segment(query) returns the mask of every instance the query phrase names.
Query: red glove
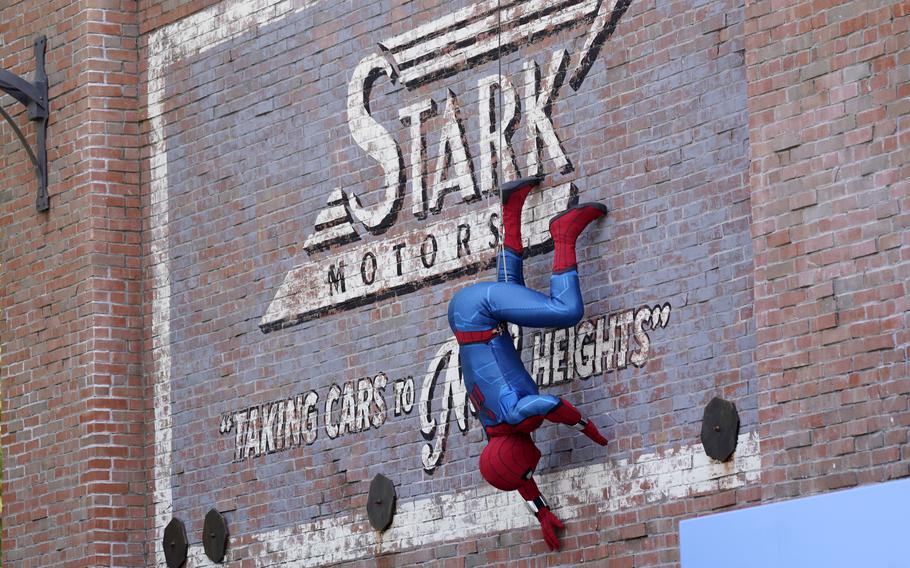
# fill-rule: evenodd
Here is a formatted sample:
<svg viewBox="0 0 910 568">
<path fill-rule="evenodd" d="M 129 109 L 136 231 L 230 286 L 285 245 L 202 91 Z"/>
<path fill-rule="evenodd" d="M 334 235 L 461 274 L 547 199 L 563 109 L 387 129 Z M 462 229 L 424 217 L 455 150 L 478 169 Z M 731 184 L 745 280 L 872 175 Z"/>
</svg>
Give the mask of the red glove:
<svg viewBox="0 0 910 568">
<path fill-rule="evenodd" d="M 608 440 L 601 434 L 596 426 L 593 422 L 588 422 L 581 431 L 584 434 L 591 439 L 596 443 L 602 446 L 606 446 L 608 444 Z"/>
<path fill-rule="evenodd" d="M 564 524 L 552 513 L 548 507 L 541 507 L 536 514 L 536 516 L 540 523 L 544 539 L 551 551 L 555 551 L 560 549 L 559 541 L 555 531 L 558 529 L 564 529 Z"/>
</svg>

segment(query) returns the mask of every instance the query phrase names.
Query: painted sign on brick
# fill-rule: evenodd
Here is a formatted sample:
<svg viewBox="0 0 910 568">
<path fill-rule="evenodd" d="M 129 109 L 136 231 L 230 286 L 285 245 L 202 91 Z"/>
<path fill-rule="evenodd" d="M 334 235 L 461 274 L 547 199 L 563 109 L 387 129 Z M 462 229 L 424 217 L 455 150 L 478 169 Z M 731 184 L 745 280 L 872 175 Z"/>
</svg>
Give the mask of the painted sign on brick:
<svg viewBox="0 0 910 568">
<path fill-rule="evenodd" d="M 307 563 L 329 562 L 342 549 L 360 551 L 359 507 L 364 481 L 378 470 L 395 482 L 403 511 L 474 485 L 482 433 L 463 387 L 444 308 L 452 294 L 469 283 L 489 277 L 500 242 L 498 183 L 534 173 L 546 174 L 524 218 L 527 283 L 532 289 L 545 290 L 549 273 L 547 220 L 574 201 L 603 201 L 611 213 L 578 247 L 587 319 L 573 329 L 522 330 L 521 358 L 544 392 L 574 401 L 608 433 L 610 448 L 593 448 L 549 424 L 536 437 L 547 457 L 540 470 L 568 483 L 585 472 L 633 464 L 643 450 L 675 473 L 674 451 L 698 452 L 686 436 L 713 388 L 730 388 L 748 431 L 754 423 L 750 359 L 751 248 L 748 219 L 745 99 L 737 96 L 742 67 L 722 40 L 718 58 L 649 52 L 633 30 L 643 24 L 651 35 L 659 30 L 623 2 L 552 1 L 504 2 L 502 46 L 498 46 L 495 3 L 463 1 L 447 5 L 311 2 L 233 1 L 152 34 L 149 95 L 152 127 L 151 237 L 156 421 L 156 517 L 161 527 L 174 515 L 200 520 L 214 502 L 229 511 L 235 558 L 266 566 L 297 559 L 290 543 L 309 528 L 340 519 Z M 487 511 L 485 533 L 512 529 L 515 516 Z M 738 21 L 727 3 L 680 12 L 697 22 L 705 11 Z M 443 518 L 425 543 L 452 540 L 454 526 Z M 631 17 L 636 27 L 607 44 L 610 29 Z M 618 499 L 604 505 L 607 515 L 636 506 Z M 403 544 L 421 531 L 392 523 Z M 700 482 L 679 487 L 703 492 L 710 484 Z M 725 477 L 744 484 L 741 467 Z M 602 485 L 621 491 L 625 478 Z"/>
<path fill-rule="evenodd" d="M 354 188 L 334 188 L 303 246 L 308 254 L 332 247 L 330 256 L 306 261 L 289 271 L 259 325 L 264 332 L 298 324 L 332 311 L 348 309 L 491 266 L 499 241 L 497 206 L 489 204 L 455 220 L 438 220 L 438 216 L 451 202 L 476 202 L 494 192 L 501 174 L 503 181 L 543 173 L 543 161 L 548 158 L 556 170 L 567 174 L 575 169 L 552 122 L 552 109 L 569 77 L 572 88 L 578 90 L 604 40 L 628 6 L 628 2 L 589 0 L 538 0 L 510 5 L 499 11 L 500 2 L 481 2 L 379 43 L 379 52 L 362 57 L 347 83 L 347 125 L 358 148 L 381 166 L 385 182 L 378 203 L 363 205 Z M 448 89 L 444 101 L 421 97 L 400 107 L 397 115 L 410 134 L 409 149 L 370 114 L 373 85 L 381 76 L 404 84 L 409 90 L 452 75 L 566 27 L 583 25 L 589 27 L 582 50 L 573 57 L 565 48 L 553 51 L 543 69 L 535 59 L 524 60 L 518 76 L 491 75 L 479 78 L 470 99 L 479 120 L 478 145 L 469 145 L 462 116 L 467 95 Z M 578 191 L 568 182 L 533 196 L 525 214 L 529 247 L 538 248 L 548 242 L 547 220 L 570 204 Z M 408 213 L 422 221 L 420 229 L 390 238 L 370 239 L 365 245 L 351 246 L 366 234 L 381 235 Z M 438 156 L 428 157 L 424 121 L 439 114 L 443 124 L 437 133 Z M 518 167 L 512 138 L 520 125 L 526 135 L 526 163 Z M 426 174 L 428 160 L 436 163 L 432 180 Z M 410 153 L 411 171 L 405 168 L 403 153 Z"/>
<path fill-rule="evenodd" d="M 424 470 L 431 472 L 441 465 L 450 424 L 454 422 L 463 433 L 470 427 L 470 417 L 477 414 L 467 395 L 458 359 L 458 343 L 453 339 L 440 346 L 429 363 L 417 394 L 414 377 L 410 376 L 392 381 L 382 371 L 374 376 L 331 385 L 324 395 L 311 391 L 221 415 L 219 431 L 223 435 L 234 434 L 234 460 L 241 460 L 312 445 L 322 433 L 332 440 L 347 435 L 362 434 L 381 427 L 392 417 L 410 415 L 417 399 L 421 434 L 427 441 L 419 451 Z M 588 319 L 571 328 L 536 331 L 530 346 L 531 376 L 539 386 L 545 388 L 578 379 L 582 380 L 623 369 L 629 364 L 639 367 L 645 366 L 651 352 L 652 339 L 648 332 L 665 328 L 670 321 L 671 305 L 665 303 Z M 522 331 L 518 326 L 510 325 L 517 349 L 522 350 Z"/>
</svg>

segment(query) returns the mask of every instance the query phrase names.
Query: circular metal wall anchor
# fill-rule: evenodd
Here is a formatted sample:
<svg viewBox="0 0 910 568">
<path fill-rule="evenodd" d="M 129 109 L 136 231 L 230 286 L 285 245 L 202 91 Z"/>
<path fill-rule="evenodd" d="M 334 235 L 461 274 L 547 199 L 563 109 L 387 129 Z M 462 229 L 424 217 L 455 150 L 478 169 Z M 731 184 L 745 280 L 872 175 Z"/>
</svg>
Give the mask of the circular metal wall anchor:
<svg viewBox="0 0 910 568">
<path fill-rule="evenodd" d="M 381 474 L 377 474 L 371 481 L 367 504 L 367 512 L 370 523 L 375 530 L 382 531 L 386 530 L 391 524 L 394 514 L 396 499 L 396 494 L 393 482 Z"/>
<path fill-rule="evenodd" d="M 212 507 L 205 516 L 203 531 L 203 545 L 206 556 L 215 563 L 219 564 L 223 562 L 227 547 L 228 533 L 226 520 L 221 513 Z"/>
<path fill-rule="evenodd" d="M 706 454 L 710 457 L 722 462 L 730 459 L 736 448 L 739 431 L 740 421 L 735 405 L 731 402 L 715 397 L 705 407 L 700 438 Z"/>
<path fill-rule="evenodd" d="M 162 543 L 166 561 L 168 568 L 179 568 L 183 566 L 187 558 L 188 548 L 188 541 L 184 524 L 179 518 L 173 518 L 165 528 L 164 535 Z"/>
</svg>

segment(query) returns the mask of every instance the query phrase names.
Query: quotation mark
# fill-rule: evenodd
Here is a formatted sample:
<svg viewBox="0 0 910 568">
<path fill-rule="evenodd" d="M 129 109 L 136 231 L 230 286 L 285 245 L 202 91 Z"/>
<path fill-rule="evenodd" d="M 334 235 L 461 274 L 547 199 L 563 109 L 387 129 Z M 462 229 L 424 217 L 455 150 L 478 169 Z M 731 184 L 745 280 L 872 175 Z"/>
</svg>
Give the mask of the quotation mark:
<svg viewBox="0 0 910 568">
<path fill-rule="evenodd" d="M 652 329 L 662 328 L 666 327 L 669 319 L 671 308 L 670 303 L 666 303 L 662 306 L 656 306 L 651 309 L 651 325 Z"/>
<path fill-rule="evenodd" d="M 229 412 L 221 415 L 220 429 L 220 433 L 224 434 L 231 431 L 233 424 L 232 416 Z"/>
</svg>

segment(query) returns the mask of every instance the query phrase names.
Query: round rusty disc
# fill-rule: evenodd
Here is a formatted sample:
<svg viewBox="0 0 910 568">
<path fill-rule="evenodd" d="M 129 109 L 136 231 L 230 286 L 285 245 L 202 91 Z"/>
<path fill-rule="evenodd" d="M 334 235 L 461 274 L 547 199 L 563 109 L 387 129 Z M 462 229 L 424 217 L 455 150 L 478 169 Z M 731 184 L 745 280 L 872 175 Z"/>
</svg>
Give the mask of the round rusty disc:
<svg viewBox="0 0 910 568">
<path fill-rule="evenodd" d="M 706 405 L 703 418 L 701 433 L 701 441 L 708 456 L 721 462 L 726 461 L 732 456 L 736 448 L 740 422 L 735 405 L 731 402 L 715 397 Z"/>
<path fill-rule="evenodd" d="M 203 545 L 206 556 L 216 564 L 222 563 L 226 552 L 227 547 L 228 533 L 226 520 L 222 514 L 214 508 L 208 511 L 205 518 L 203 530 Z"/>
<path fill-rule="evenodd" d="M 187 558 L 188 548 L 188 541 L 184 523 L 179 518 L 173 518 L 165 528 L 162 544 L 165 557 L 168 568 L 181 568 L 184 564 Z"/>
<path fill-rule="evenodd" d="M 381 474 L 377 474 L 371 481 L 367 504 L 367 512 L 370 523 L 375 530 L 382 531 L 386 530 L 391 524 L 394 513 L 396 501 L 396 494 L 393 482 Z"/>
</svg>

